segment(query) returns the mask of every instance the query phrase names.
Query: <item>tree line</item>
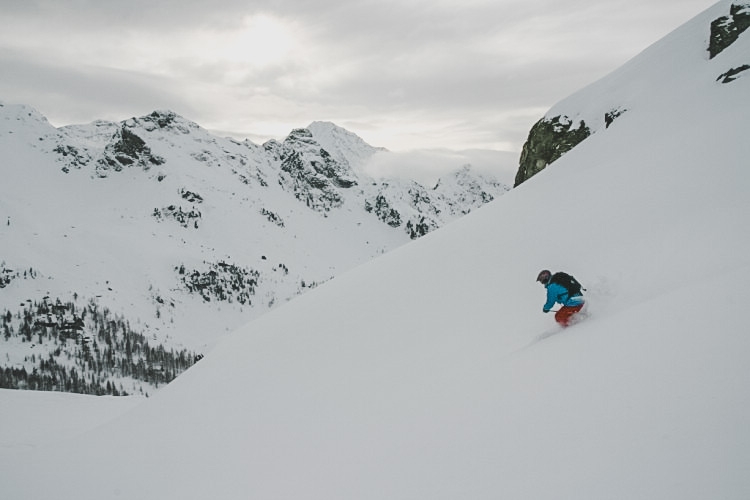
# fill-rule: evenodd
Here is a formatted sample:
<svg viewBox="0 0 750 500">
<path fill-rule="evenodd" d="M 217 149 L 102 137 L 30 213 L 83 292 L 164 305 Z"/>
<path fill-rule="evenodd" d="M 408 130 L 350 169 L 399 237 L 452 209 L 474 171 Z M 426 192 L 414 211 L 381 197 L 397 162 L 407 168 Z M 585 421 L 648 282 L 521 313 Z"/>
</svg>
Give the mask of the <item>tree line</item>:
<svg viewBox="0 0 750 500">
<path fill-rule="evenodd" d="M 185 349 L 176 350 L 163 345 L 150 343 L 146 336 L 133 328 L 123 316 L 115 314 L 92 299 L 80 308 L 73 302 L 52 301 L 47 297 L 40 302 L 27 302 L 15 314 L 8 310 L 1 313 L 2 338 L 6 343 L 17 342 L 30 345 L 31 354 L 24 356 L 23 362 L 0 367 L 0 388 L 58 391 L 100 395 L 126 395 L 149 390 L 170 382 L 202 357 Z"/>
</svg>

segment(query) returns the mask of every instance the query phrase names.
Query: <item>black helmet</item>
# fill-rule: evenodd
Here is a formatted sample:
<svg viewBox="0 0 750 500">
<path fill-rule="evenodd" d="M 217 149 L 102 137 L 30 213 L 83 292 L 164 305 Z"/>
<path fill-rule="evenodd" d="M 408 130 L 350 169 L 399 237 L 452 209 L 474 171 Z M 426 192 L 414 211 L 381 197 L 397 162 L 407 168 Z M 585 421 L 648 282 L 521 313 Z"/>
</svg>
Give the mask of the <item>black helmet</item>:
<svg viewBox="0 0 750 500">
<path fill-rule="evenodd" d="M 552 274 L 549 270 L 544 270 L 540 271 L 537 277 L 537 282 L 540 282 L 545 285 L 548 284 L 551 278 Z"/>
</svg>

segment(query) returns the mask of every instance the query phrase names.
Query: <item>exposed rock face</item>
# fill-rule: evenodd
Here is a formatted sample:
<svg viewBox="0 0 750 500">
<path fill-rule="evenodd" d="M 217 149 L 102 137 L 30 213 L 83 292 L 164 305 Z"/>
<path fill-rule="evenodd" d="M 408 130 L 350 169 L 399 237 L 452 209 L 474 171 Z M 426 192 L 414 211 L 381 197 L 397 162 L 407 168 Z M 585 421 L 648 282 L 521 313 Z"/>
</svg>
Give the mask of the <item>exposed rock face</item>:
<svg viewBox="0 0 750 500">
<path fill-rule="evenodd" d="M 124 124 L 117 132 L 112 139 L 111 143 L 106 146 L 104 156 L 99 162 L 96 169 L 97 173 L 100 177 L 106 177 L 109 170 L 121 171 L 124 167 L 137 166 L 147 170 L 152 166 L 156 165 L 160 165 L 165 161 L 161 158 L 152 154 L 150 147 L 146 145 L 145 141 L 133 132 Z"/>
<path fill-rule="evenodd" d="M 563 155 L 589 136 L 592 132 L 582 119 L 574 129 L 574 122 L 565 116 L 556 116 L 550 119 L 544 118 L 540 120 L 532 127 L 527 140 L 523 147 L 521 155 L 519 169 L 516 175 L 514 187 L 527 180 Z"/>
<path fill-rule="evenodd" d="M 74 146 L 60 144 L 53 150 L 64 158 L 65 158 L 66 165 L 61 169 L 65 172 L 68 173 L 71 166 L 75 168 L 80 168 L 87 165 L 92 159 L 90 154 Z"/>
<path fill-rule="evenodd" d="M 454 210 L 448 197 L 427 189 L 414 181 L 400 182 L 393 181 L 374 185 L 378 191 L 372 193 L 365 199 L 364 208 L 367 212 L 374 214 L 381 221 L 394 228 L 402 227 L 411 239 L 416 239 L 441 226 L 445 216 L 451 217 L 458 213 Z M 472 207 L 467 205 L 462 208 L 468 211 Z"/>
<path fill-rule="evenodd" d="M 365 210 L 370 213 L 374 212 L 380 220 L 392 227 L 399 227 L 401 224 L 401 217 L 399 212 L 393 208 L 392 208 L 383 194 L 379 193 L 375 199 L 374 203 L 372 203 L 368 200 L 365 201 Z"/>
<path fill-rule="evenodd" d="M 745 64 L 738 67 L 730 69 L 730 70 L 720 75 L 716 80 L 722 83 L 729 83 L 735 80 L 741 76 L 743 76 L 742 74 L 750 69 L 750 64 Z"/>
<path fill-rule="evenodd" d="M 348 167 L 335 161 L 328 152 L 321 148 L 308 129 L 295 129 L 285 140 L 282 144 L 272 143 L 265 148 L 276 147 L 278 156 L 281 160 L 281 170 L 289 175 L 282 176 L 281 184 L 293 192 L 296 198 L 306 203 L 308 207 L 318 211 L 325 212 L 341 206 L 343 202 L 341 194 L 337 188 L 350 188 L 357 184 L 356 179 Z"/>
<path fill-rule="evenodd" d="M 720 53 L 737 40 L 740 34 L 750 27 L 750 2 L 736 2 L 731 5 L 729 15 L 718 18 L 711 23 L 709 49 L 710 58 L 713 58 Z"/>
<path fill-rule="evenodd" d="M 131 127 L 141 127 L 150 132 L 159 129 L 165 129 L 184 134 L 188 134 L 199 129 L 199 125 L 180 116 L 170 110 L 163 110 L 159 111 L 155 111 L 148 115 L 138 118 L 133 118 L 125 123 Z"/>
<path fill-rule="evenodd" d="M 628 110 L 623 108 L 618 107 L 609 111 L 605 115 L 605 128 L 609 128 L 612 123 L 624 113 Z"/>
</svg>

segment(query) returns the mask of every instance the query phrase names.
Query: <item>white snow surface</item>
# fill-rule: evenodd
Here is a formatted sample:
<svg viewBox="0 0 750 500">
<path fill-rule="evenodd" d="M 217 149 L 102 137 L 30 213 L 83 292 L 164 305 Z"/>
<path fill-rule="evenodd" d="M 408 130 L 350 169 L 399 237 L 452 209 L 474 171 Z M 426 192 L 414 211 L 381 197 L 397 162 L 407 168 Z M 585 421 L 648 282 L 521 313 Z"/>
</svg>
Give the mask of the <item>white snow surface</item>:
<svg viewBox="0 0 750 500">
<path fill-rule="evenodd" d="M 750 54 L 748 33 L 712 61 L 705 52 L 708 22 L 728 11 L 730 2 L 722 1 L 629 63 L 649 88 L 647 100 L 632 92 L 629 111 L 515 190 L 454 223 L 342 275 L 237 330 L 176 381 L 121 416 L 69 439 L 25 450 L 0 442 L 0 488 L 3 498 L 256 499 L 708 499 L 738 500 L 750 498 L 750 330 L 744 305 L 750 273 L 749 77 L 722 85 L 714 79 Z M 533 279 L 541 268 L 570 271 L 587 286 L 588 319 L 563 331 L 541 309 L 545 293 Z M 49 399 L 50 420 L 58 409 L 81 405 L 85 398 Z M 666 56 L 675 61 L 673 79 L 657 78 Z M 628 85 L 630 72 L 618 72 L 622 82 L 606 81 L 611 89 Z M 9 392 L 0 390 L 0 409 L 8 403 Z M 593 91 L 591 100 L 609 98 Z M 10 414 L 23 420 L 21 408 Z"/>
<path fill-rule="evenodd" d="M 0 389 L 0 447 L 3 453 L 12 454 L 22 450 L 46 446 L 56 442 L 65 442 L 91 430 L 118 416 L 146 400 L 140 396 L 116 397 L 112 396 L 90 397 L 82 395 L 66 393 Z"/>
</svg>

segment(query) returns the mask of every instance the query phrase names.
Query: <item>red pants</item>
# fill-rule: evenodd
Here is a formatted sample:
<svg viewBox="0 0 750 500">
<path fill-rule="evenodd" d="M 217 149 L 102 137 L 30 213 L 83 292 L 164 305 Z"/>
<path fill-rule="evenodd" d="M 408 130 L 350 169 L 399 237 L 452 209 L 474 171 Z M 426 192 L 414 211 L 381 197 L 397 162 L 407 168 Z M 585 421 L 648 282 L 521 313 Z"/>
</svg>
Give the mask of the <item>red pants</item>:
<svg viewBox="0 0 750 500">
<path fill-rule="evenodd" d="M 579 312 L 583 308 L 583 304 L 576 306 L 564 306 L 556 312 L 555 316 L 555 320 L 564 327 L 568 327 L 574 315 Z"/>
</svg>

